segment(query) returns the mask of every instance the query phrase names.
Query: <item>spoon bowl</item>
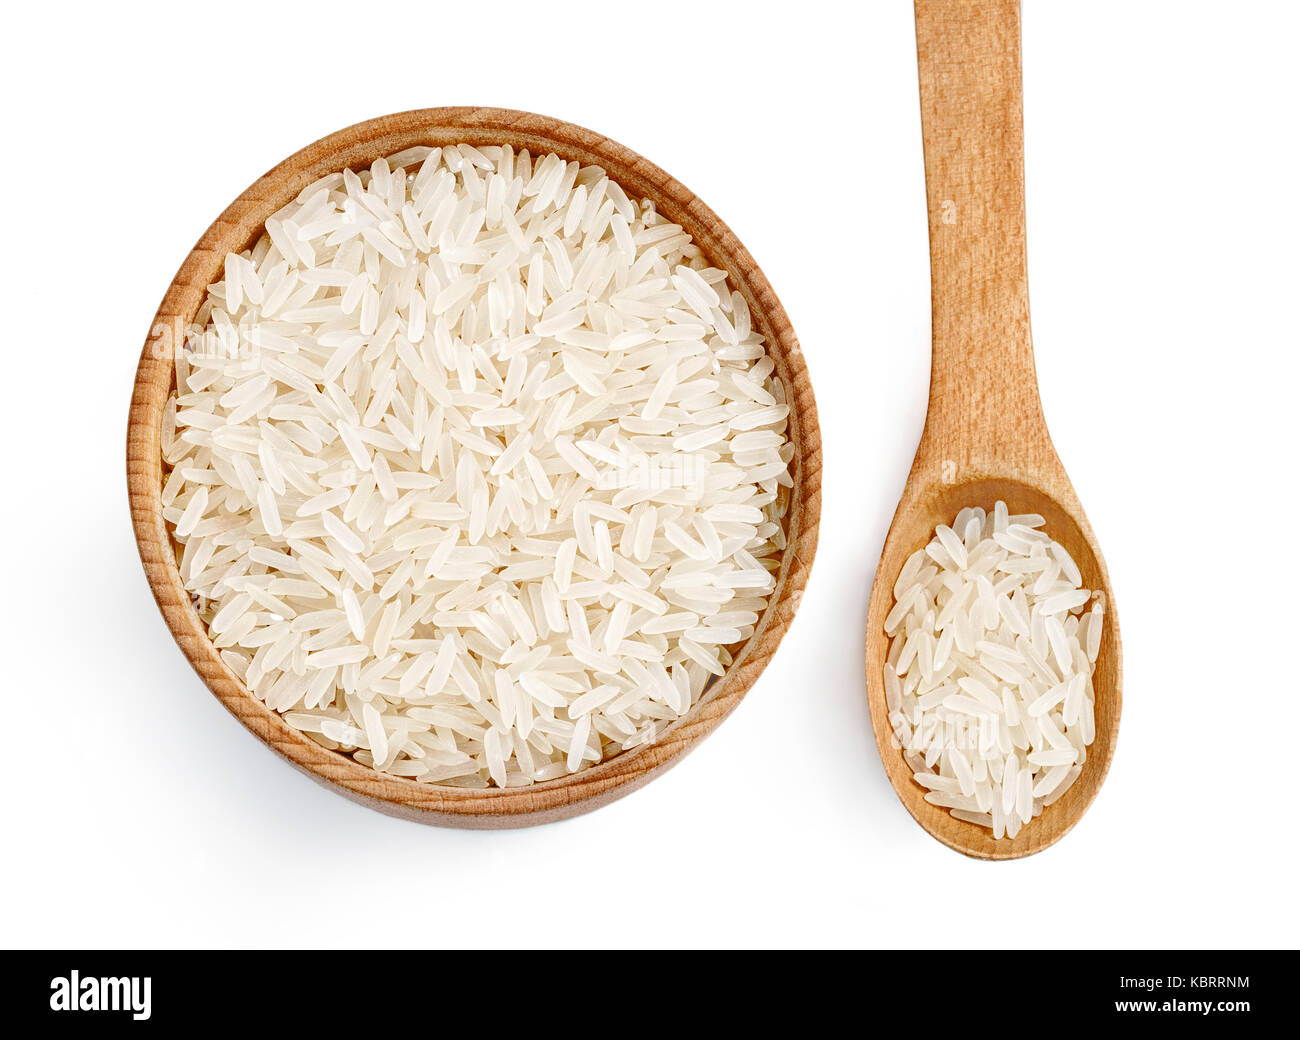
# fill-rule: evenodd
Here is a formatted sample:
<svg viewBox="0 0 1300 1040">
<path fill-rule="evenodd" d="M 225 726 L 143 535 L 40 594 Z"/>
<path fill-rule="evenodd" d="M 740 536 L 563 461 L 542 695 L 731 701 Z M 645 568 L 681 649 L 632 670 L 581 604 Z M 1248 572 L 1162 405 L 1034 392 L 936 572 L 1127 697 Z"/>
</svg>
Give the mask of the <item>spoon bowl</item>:
<svg viewBox="0 0 1300 1040">
<path fill-rule="evenodd" d="M 1095 798 L 1108 770 L 1116 742 L 1121 706 L 1121 642 L 1114 598 L 1100 548 L 1051 441 L 1039 400 L 1029 320 L 1025 246 L 1019 4 L 1013 0 L 915 0 L 931 258 L 933 347 L 929 408 L 919 447 L 882 553 L 869 603 L 866 644 L 866 676 L 872 722 L 885 771 L 908 812 L 936 839 L 964 854 L 987 859 L 1011 859 L 1043 850 L 1070 830 Z M 1094 675 L 1096 735 L 1080 776 L 1065 794 L 1011 838 L 994 839 L 990 831 L 925 801 L 926 791 L 914 781 L 888 720 L 883 671 L 889 649 L 883 623 L 893 605 L 893 587 L 908 556 L 930 542 L 937 524 L 950 524 L 963 507 L 991 509 L 999 499 L 1014 513 L 1037 513 L 1045 518 L 1045 531 L 1068 551 L 1079 568 L 1085 588 L 1104 593 L 1103 634 Z"/>
<path fill-rule="evenodd" d="M 896 513 L 882 554 L 868 610 L 866 657 L 870 713 L 877 744 L 888 778 L 909 813 L 928 833 L 951 848 L 979 859 L 1009 859 L 1030 855 L 1055 843 L 1075 825 L 1095 798 L 1106 775 L 1116 743 L 1121 704 L 1121 646 L 1118 622 L 1106 567 L 1093 534 L 1069 484 L 1050 490 L 1013 477 L 986 475 L 953 485 L 939 481 L 910 485 Z M 997 501 L 1004 501 L 1011 513 L 1038 513 L 1046 519 L 1045 530 L 1068 551 L 1080 570 L 1085 588 L 1106 592 L 1102 639 L 1094 673 L 1096 735 L 1080 777 L 1057 802 L 1046 808 L 1013 838 L 994 839 L 988 829 L 953 817 L 948 810 L 925 801 L 926 790 L 916 783 L 889 722 L 882 672 L 888 656 L 889 640 L 884 633 L 884 620 L 894 604 L 893 585 L 908 556 L 931 541 L 936 525 L 951 522 L 961 508 L 979 506 L 990 512 Z"/>
</svg>

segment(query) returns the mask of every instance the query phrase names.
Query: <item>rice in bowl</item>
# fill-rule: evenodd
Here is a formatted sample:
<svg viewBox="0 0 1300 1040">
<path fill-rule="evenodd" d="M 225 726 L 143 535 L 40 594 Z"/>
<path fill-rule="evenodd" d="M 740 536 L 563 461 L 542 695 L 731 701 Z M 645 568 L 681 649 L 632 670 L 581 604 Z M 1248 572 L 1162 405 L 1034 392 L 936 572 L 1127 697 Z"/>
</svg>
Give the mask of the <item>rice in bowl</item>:
<svg viewBox="0 0 1300 1040">
<path fill-rule="evenodd" d="M 650 202 L 634 202 L 598 168 L 499 146 L 409 149 L 364 171 L 331 173 L 274 216 L 250 251 L 226 257 L 224 279 L 211 287 L 186 350 L 176 352 L 178 394 L 163 413 L 164 515 L 176 538 L 180 573 L 222 658 L 255 696 L 310 738 L 384 773 L 457 786 L 517 786 L 556 778 L 648 742 L 691 707 L 753 632 L 774 587 L 791 487 L 786 397 L 742 296 Z"/>
</svg>

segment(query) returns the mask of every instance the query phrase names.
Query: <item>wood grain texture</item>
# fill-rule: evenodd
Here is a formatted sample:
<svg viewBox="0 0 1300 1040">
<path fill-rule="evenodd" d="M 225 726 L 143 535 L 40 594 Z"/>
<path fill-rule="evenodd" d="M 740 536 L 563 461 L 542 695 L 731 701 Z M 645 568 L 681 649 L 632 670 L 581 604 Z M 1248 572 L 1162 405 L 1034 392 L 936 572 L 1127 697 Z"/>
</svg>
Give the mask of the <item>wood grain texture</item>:
<svg viewBox="0 0 1300 1040">
<path fill-rule="evenodd" d="M 642 785 L 676 761 L 733 710 L 771 658 L 792 621 L 815 555 L 821 497 L 822 456 L 815 400 L 806 365 L 790 321 L 762 271 L 728 227 L 684 186 L 638 154 L 592 131 L 543 116 L 511 110 L 463 107 L 420 110 L 386 116 L 344 129 L 301 150 L 254 183 L 221 214 L 192 250 L 163 298 L 139 361 L 127 432 L 127 475 L 131 513 L 142 563 L 161 612 L 178 645 L 212 692 L 250 731 L 294 765 L 353 800 L 393 815 L 430 823 L 481 828 L 517 826 L 560 819 L 596 808 Z M 384 775 L 309 740 L 251 695 L 218 656 L 183 587 L 161 508 L 161 414 L 174 382 L 173 354 L 228 253 L 250 247 L 267 218 L 319 177 L 345 167 L 366 168 L 375 159 L 417 144 L 436 146 L 456 143 L 507 144 L 603 167 L 632 197 L 652 199 L 661 213 L 685 227 L 713 265 L 726 270 L 749 304 L 756 327 L 765 337 L 791 405 L 790 433 L 796 447 L 788 538 L 773 597 L 756 630 L 725 675 L 712 684 L 698 703 L 650 746 L 622 754 L 565 778 L 516 789 L 463 790 Z"/>
<path fill-rule="evenodd" d="M 916 0 L 915 6 L 932 277 L 932 367 L 928 415 L 915 460 L 885 544 L 869 604 L 866 647 L 866 675 L 873 729 L 887 774 L 904 805 L 921 826 L 946 845 L 980 859 L 1010 859 L 1040 851 L 1061 838 L 1079 819 L 1097 794 L 1113 756 L 1121 708 L 1121 644 L 1115 601 L 1102 554 L 1048 433 L 1039 400 L 1030 327 L 1026 269 L 1019 5 L 1013 0 Z M 1080 568 L 1085 586 L 1106 592 L 1105 622 L 1096 671 L 1096 738 L 1079 779 L 1065 795 L 1011 839 L 993 840 L 991 832 L 924 801 L 925 790 L 915 783 L 888 724 L 882 673 L 889 649 L 882 622 L 893 604 L 892 587 L 907 557 L 928 542 L 937 523 L 950 523 L 963 506 L 991 507 L 1001 498 L 1013 512 L 1038 512 L 1046 518 L 1048 532 L 1068 550 Z"/>
</svg>

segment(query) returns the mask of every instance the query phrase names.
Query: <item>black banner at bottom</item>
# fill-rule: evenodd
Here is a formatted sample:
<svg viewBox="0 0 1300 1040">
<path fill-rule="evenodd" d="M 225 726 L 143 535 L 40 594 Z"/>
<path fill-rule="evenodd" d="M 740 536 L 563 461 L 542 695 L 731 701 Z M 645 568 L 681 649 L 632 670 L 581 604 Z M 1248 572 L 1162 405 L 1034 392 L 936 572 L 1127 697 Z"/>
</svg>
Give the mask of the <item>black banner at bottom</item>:
<svg viewBox="0 0 1300 1040">
<path fill-rule="evenodd" d="M 207 1027 L 318 1023 L 335 1030 L 356 1026 L 371 1031 L 379 1021 L 398 1033 L 436 1023 L 440 1032 L 459 1020 L 513 1032 L 516 1012 L 537 1016 L 551 1000 L 571 1005 L 575 1018 L 553 1006 L 571 1024 L 585 1018 L 584 1005 L 595 1023 L 619 1017 L 613 997 L 634 974 L 666 981 L 655 1002 L 674 1000 L 668 979 L 684 985 L 692 974 L 683 952 L 659 952 L 663 967 L 632 965 L 630 951 L 596 957 L 581 951 L 517 953 L 400 950 L 358 951 L 23 952 L 6 959 L 10 967 L 0 977 L 4 1007 L 21 1021 L 92 1030 L 110 1026 L 135 1030 L 195 1024 Z M 725 964 L 718 999 L 707 1002 L 720 1022 L 785 1013 L 812 1025 L 841 1003 L 856 1021 L 870 1022 L 874 1009 L 928 1023 L 950 1017 L 964 1022 L 1061 1021 L 1072 1023 L 1168 1020 L 1182 1028 L 1199 1023 L 1229 1029 L 1261 1014 L 1285 1022 L 1292 996 L 1285 991 L 1277 952 L 999 951 L 882 951 L 844 952 L 841 972 L 826 972 L 825 960 L 726 953 L 710 970 Z M 744 981 L 733 989 L 726 977 Z"/>
</svg>

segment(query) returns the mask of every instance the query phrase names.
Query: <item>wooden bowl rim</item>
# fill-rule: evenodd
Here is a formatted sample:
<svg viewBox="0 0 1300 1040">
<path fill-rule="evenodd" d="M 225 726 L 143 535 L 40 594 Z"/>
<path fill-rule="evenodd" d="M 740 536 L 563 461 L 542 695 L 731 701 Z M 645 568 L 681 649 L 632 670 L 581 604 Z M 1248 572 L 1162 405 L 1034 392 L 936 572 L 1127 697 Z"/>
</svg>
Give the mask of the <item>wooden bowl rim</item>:
<svg viewBox="0 0 1300 1040">
<path fill-rule="evenodd" d="M 159 306 L 137 368 L 127 431 L 128 495 L 138 549 L 154 597 L 175 641 L 214 695 L 247 729 L 294 766 L 350 799 L 387 813 L 424 822 L 464 827 L 506 827 L 545 822 L 589 811 L 634 790 L 677 761 L 734 709 L 766 666 L 791 623 L 809 576 L 816 548 L 820 510 L 821 446 L 815 400 L 806 364 L 789 319 L 761 269 L 726 224 L 684 186 L 631 149 L 583 127 L 528 112 L 496 108 L 450 107 L 407 111 L 371 119 L 337 131 L 294 153 L 247 188 L 217 217 L 185 259 Z M 602 166 L 631 196 L 651 198 L 662 213 L 684 227 L 713 264 L 726 269 L 733 284 L 744 294 L 788 392 L 796 452 L 787 539 L 774 595 L 756 630 L 729 667 L 687 714 L 667 727 L 654 744 L 622 753 L 570 776 L 519 788 L 463 789 L 389 776 L 314 743 L 251 695 L 220 658 L 182 585 L 170 535 L 162 518 L 160 422 L 174 379 L 173 355 L 227 252 L 248 248 L 268 218 L 318 177 L 345 167 L 357 167 L 415 144 L 457 143 L 506 143 Z"/>
</svg>

